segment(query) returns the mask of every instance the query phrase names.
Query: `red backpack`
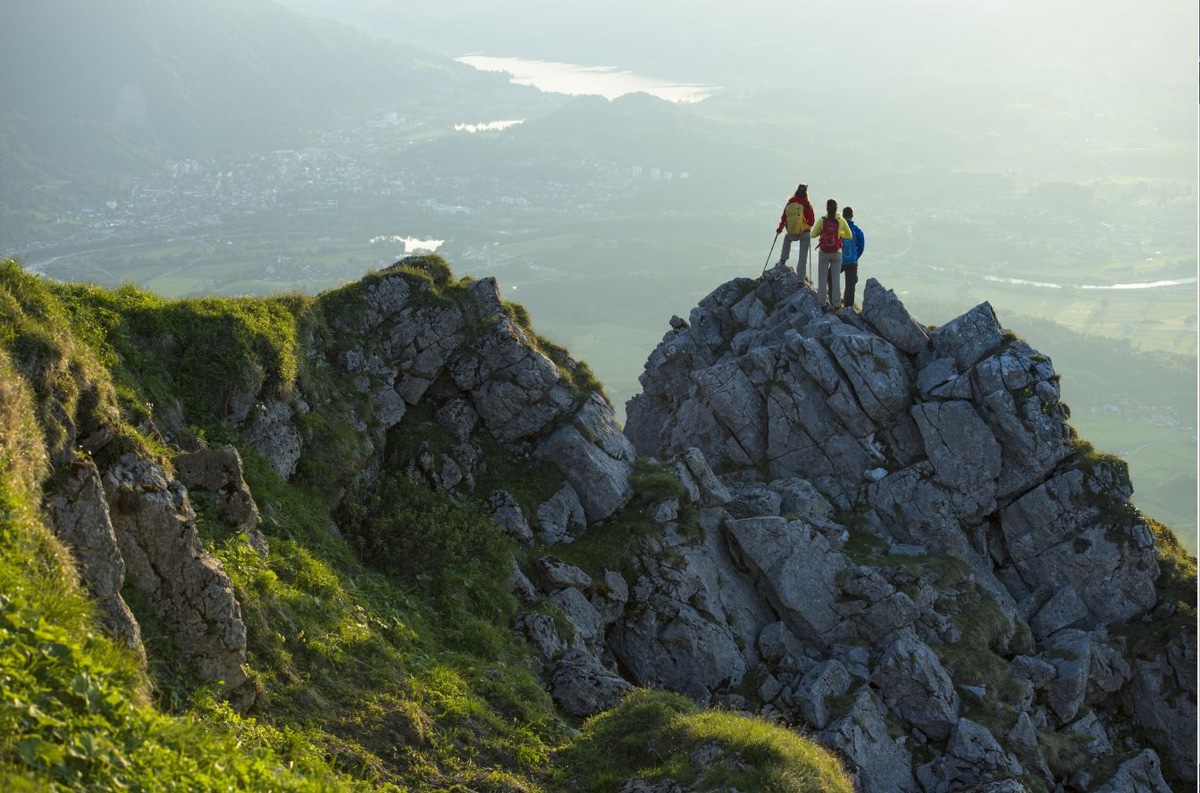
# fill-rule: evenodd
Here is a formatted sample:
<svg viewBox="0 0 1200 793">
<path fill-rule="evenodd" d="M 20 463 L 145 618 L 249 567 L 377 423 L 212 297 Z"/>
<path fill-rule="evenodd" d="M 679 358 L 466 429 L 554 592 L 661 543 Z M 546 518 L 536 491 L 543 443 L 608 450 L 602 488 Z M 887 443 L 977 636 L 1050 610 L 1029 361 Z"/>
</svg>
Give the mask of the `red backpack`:
<svg viewBox="0 0 1200 793">
<path fill-rule="evenodd" d="M 832 220 L 827 216 L 824 216 L 822 220 L 822 228 L 819 240 L 819 248 L 822 252 L 831 253 L 840 250 L 842 246 L 841 239 L 839 234 L 840 224 L 836 219 Z"/>
</svg>

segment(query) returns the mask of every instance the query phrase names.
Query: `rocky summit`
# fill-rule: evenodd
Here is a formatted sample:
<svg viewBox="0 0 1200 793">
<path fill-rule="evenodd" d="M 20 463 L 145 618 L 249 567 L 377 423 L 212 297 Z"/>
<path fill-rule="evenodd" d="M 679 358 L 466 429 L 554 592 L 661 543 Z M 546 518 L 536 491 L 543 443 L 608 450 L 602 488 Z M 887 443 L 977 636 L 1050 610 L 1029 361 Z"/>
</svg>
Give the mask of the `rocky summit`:
<svg viewBox="0 0 1200 793">
<path fill-rule="evenodd" d="M 866 282 L 861 310 L 822 311 L 810 286 L 786 266 L 722 284 L 670 328 L 648 358 L 623 429 L 587 366 L 533 333 L 523 309 L 502 302 L 493 279 L 450 283 L 444 262 L 415 258 L 317 299 L 296 324 L 296 357 L 304 377 L 273 377 L 266 363 L 226 377 L 215 400 L 164 406 L 123 430 L 112 388 L 63 364 L 77 384 L 37 395 L 49 463 L 58 473 L 43 483 L 45 508 L 108 632 L 146 663 L 140 618 L 179 647 L 178 660 L 243 714 L 268 707 L 247 651 L 264 616 L 246 619 L 237 587 L 198 531 L 194 500 L 200 493 L 207 519 L 245 535 L 250 560 L 271 558 L 275 508 L 261 509 L 244 478 L 240 449 L 265 461 L 282 480 L 302 480 L 331 504 L 329 532 L 370 557 L 395 539 L 372 545 L 357 505 L 397 472 L 480 508 L 515 551 L 506 568 L 519 605 L 509 627 L 523 639 L 542 684 L 566 718 L 583 719 L 615 709 L 637 688 L 676 691 L 704 706 L 777 722 L 836 751 L 863 793 L 1183 790 L 1196 782 L 1196 626 L 1169 555 L 1171 531 L 1137 513 L 1126 466 L 1075 436 L 1051 361 L 1004 328 L 987 302 L 938 328 L 923 326 L 875 279 Z M 235 442 L 213 448 L 193 429 L 199 404 Z M 714 744 L 690 758 L 695 767 L 737 764 Z M 687 790 L 676 782 L 629 778 L 625 790 Z M 432 728 L 417 719 L 406 744 L 428 744 Z M 133 436 L 156 438 L 153 454 Z M 287 642 L 283 623 L 269 635 Z"/>
<path fill-rule="evenodd" d="M 699 510 L 700 536 L 685 536 L 666 509 L 661 536 L 647 542 L 634 573 L 617 591 L 629 593 L 616 616 L 586 630 L 597 650 L 637 685 L 665 687 L 759 712 L 814 733 L 851 762 L 863 791 L 1021 790 L 1038 778 L 1051 789 L 1166 790 L 1162 777 L 1195 782 L 1195 626 L 1183 626 L 1161 647 L 1139 644 L 1138 631 L 1174 609 L 1155 587 L 1160 574 L 1154 533 L 1128 502 L 1133 490 L 1121 460 L 1097 454 L 1073 434 L 1050 359 L 1003 328 L 986 302 L 938 328 L 923 327 L 876 279 L 867 280 L 861 311 L 822 312 L 813 292 L 795 273 L 778 266 L 757 279 L 736 279 L 715 289 L 684 319 L 677 317 L 644 366 L 640 393 L 628 402 L 625 433 L 639 454 L 670 462 Z M 1085 743 L 1090 769 L 1062 777 L 1051 755 L 1064 740 Z"/>
</svg>

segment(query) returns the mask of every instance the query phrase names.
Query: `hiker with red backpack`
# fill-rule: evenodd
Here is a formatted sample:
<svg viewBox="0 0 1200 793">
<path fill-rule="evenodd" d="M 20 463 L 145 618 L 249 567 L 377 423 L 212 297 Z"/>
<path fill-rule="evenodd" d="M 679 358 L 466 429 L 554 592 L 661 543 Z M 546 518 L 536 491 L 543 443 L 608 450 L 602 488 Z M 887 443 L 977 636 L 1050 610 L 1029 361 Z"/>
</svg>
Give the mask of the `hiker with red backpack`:
<svg viewBox="0 0 1200 793">
<path fill-rule="evenodd" d="M 811 234 L 817 241 L 818 254 L 817 299 L 823 310 L 832 310 L 840 305 L 840 273 L 842 261 L 842 239 L 852 239 L 852 233 L 844 218 L 839 214 L 837 200 L 827 199 L 826 214 L 817 219 L 811 230 Z M 827 301 L 827 290 L 830 298 L 831 303 Z"/>
<path fill-rule="evenodd" d="M 797 273 L 802 273 L 807 266 L 810 247 L 810 233 L 814 220 L 814 211 L 808 197 L 808 185 L 799 184 L 794 194 L 786 203 L 778 225 L 776 235 L 787 231 L 778 266 L 788 264 L 792 242 L 800 242 L 800 249 L 804 251 L 804 267 L 797 265 Z"/>
</svg>

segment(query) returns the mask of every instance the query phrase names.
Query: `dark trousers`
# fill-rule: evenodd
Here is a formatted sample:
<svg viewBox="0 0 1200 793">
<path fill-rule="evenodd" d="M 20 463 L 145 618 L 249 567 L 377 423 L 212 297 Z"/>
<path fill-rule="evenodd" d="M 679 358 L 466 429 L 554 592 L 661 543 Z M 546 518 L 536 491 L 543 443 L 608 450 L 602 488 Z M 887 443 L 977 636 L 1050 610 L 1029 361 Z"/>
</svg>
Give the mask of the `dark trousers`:
<svg viewBox="0 0 1200 793">
<path fill-rule="evenodd" d="M 843 265 L 841 270 L 845 277 L 843 293 L 843 305 L 850 307 L 854 307 L 855 295 L 855 287 L 858 281 L 858 265 L 857 263 L 849 265 Z"/>
</svg>

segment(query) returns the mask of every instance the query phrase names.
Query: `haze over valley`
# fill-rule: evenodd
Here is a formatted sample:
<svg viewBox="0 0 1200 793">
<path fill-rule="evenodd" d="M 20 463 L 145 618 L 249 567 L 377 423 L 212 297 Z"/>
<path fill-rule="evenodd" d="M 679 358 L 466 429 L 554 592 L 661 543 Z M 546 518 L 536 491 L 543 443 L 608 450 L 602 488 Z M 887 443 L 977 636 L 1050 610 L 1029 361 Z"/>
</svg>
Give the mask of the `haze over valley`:
<svg viewBox="0 0 1200 793">
<path fill-rule="evenodd" d="M 52 278 L 143 286 L 163 295 L 317 293 L 387 265 L 419 246 L 435 247 L 459 275 L 496 276 L 505 298 L 526 305 L 538 329 L 595 369 L 620 417 L 649 353 L 669 326 L 724 280 L 757 276 L 771 256 L 779 211 L 799 180 L 809 184 L 818 209 L 828 196 L 853 206 L 869 243 L 860 271 L 894 290 L 921 322 L 938 325 L 987 300 L 1005 325 L 1052 359 L 1079 435 L 1128 460 L 1140 508 L 1174 527 L 1194 551 L 1196 530 L 1197 182 L 1193 4 L 1169 2 L 1151 20 L 1112 3 L 1007 4 L 1003 12 L 947 2 L 862 3 L 827 24 L 815 5 L 782 20 L 776 5 L 729 10 L 717 3 L 611 4 L 600 14 L 572 4 L 409 4 L 269 2 L 152 5 L 125 1 L 113 9 L 57 0 L 5 10 L 3 43 L 0 253 Z M 539 90 L 469 66 L 472 56 L 571 64 L 647 80 L 616 99 Z"/>
</svg>

